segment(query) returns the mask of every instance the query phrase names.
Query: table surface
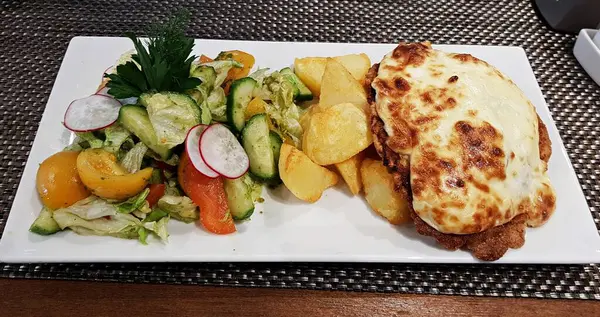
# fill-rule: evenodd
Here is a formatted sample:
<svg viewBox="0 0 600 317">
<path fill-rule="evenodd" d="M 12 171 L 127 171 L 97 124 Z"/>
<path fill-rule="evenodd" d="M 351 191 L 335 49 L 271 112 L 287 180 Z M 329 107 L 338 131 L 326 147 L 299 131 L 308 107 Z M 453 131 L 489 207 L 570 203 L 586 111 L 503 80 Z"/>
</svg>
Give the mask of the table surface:
<svg viewBox="0 0 600 317">
<path fill-rule="evenodd" d="M 71 316 L 85 314 L 96 316 L 138 315 L 153 316 L 295 316 L 475 316 L 483 315 L 492 316 L 600 316 L 600 302 L 577 300 L 552 300 L 479 297 L 368 293 L 256 288 L 206 287 L 187 285 L 128 284 L 76 281 L 0 279 L 0 316 Z"/>
<path fill-rule="evenodd" d="M 536 16 L 530 0 L 456 1 L 421 0 L 391 1 L 330 0 L 256 1 L 239 0 L 167 1 L 145 0 L 113 1 L 108 5 L 99 1 L 0 0 L 0 33 L 3 39 L 0 56 L 0 76 L 0 199 L 0 233 L 4 225 L 44 107 L 69 40 L 72 36 L 91 35 L 119 36 L 128 30 L 140 33 L 148 21 L 162 19 L 176 7 L 188 7 L 194 12 L 189 34 L 198 38 L 293 41 L 365 42 L 430 41 L 441 44 L 517 45 L 524 48 L 551 109 L 596 221 L 600 225 L 599 139 L 600 89 L 585 73 L 571 54 L 575 36 L 551 32 Z M 0 316 L 30 315 L 65 316 L 92 312 L 96 315 L 118 315 L 150 311 L 164 316 L 175 310 L 183 310 L 179 315 L 240 315 L 291 316 L 384 315 L 472 315 L 478 313 L 492 315 L 600 316 L 598 304 L 573 299 L 568 301 L 519 299 L 513 297 L 575 298 L 600 299 L 600 267 L 596 265 L 576 266 L 525 265 L 521 266 L 398 265 L 392 264 L 221 263 L 197 264 L 166 263 L 161 264 L 0 264 L 0 276 L 33 280 L 0 280 Z M 485 295 L 490 297 L 462 297 L 248 288 L 230 288 L 73 282 L 34 279 L 62 279 L 156 283 L 175 283 L 323 289 Z M 514 298 L 498 299 L 493 296 L 506 296 Z"/>
</svg>

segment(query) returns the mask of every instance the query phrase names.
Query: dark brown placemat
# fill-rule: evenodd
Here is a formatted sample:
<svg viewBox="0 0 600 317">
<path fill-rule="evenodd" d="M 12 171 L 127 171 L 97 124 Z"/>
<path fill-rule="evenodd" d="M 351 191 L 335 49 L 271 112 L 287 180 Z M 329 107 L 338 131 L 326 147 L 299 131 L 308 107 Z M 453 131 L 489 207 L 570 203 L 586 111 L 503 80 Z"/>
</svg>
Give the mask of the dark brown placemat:
<svg viewBox="0 0 600 317">
<path fill-rule="evenodd" d="M 189 32 L 198 38 L 291 41 L 364 42 L 430 41 L 441 44 L 517 45 L 525 49 L 577 173 L 597 225 L 600 221 L 600 169 L 595 167 L 599 160 L 600 88 L 587 76 L 571 54 L 575 36 L 556 33 L 548 29 L 537 17 L 530 1 L 331 1 L 131 1 L 2 1 L 0 16 L 0 198 L 0 233 L 4 226 L 47 99 L 70 38 L 80 35 L 97 35 L 118 36 L 129 30 L 140 32 L 148 22 L 163 19 L 176 8 L 184 6 L 193 11 L 193 22 Z M 0 276 L 7 277 L 158 283 L 204 284 L 422 293 L 530 297 L 600 299 L 600 268 L 595 265 L 580 266 L 530 265 L 523 266 L 467 265 L 443 265 L 242 263 L 236 264 L 0 264 Z"/>
</svg>

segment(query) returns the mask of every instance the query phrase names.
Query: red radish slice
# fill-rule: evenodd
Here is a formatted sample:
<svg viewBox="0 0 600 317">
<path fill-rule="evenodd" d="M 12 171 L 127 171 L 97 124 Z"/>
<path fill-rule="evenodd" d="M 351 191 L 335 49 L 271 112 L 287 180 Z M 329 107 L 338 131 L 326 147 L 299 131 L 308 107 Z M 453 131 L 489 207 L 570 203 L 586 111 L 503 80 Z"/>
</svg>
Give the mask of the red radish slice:
<svg viewBox="0 0 600 317">
<path fill-rule="evenodd" d="M 85 98 L 74 100 L 69 106 L 64 117 L 64 123 L 65 127 L 74 132 L 85 132 L 98 130 L 110 126 L 117 120 L 121 103 L 117 100 L 111 97 L 95 94 Z"/>
<path fill-rule="evenodd" d="M 214 124 L 205 129 L 200 139 L 200 153 L 205 163 L 213 170 L 227 178 L 233 179 L 238 178 L 245 174 L 249 167 L 249 159 L 242 146 L 232 132 L 222 124 Z"/>
<path fill-rule="evenodd" d="M 121 99 L 117 99 L 122 105 L 137 104 L 138 100 L 138 97 L 131 97 L 129 98 Z M 98 95 L 107 96 L 111 98 L 115 98 L 109 94 L 108 93 L 109 88 L 105 87 L 103 87 L 94 94 Z"/>
<path fill-rule="evenodd" d="M 108 93 L 108 89 L 105 85 L 104 87 L 97 91 L 95 94 L 98 95 L 106 96 L 111 97 Z"/>
<path fill-rule="evenodd" d="M 105 69 L 105 70 L 102 75 L 102 79 L 104 80 L 105 79 L 104 75 L 107 74 L 111 74 L 115 72 L 116 71 L 116 67 L 117 66 L 113 65 L 109 67 Z"/>
<path fill-rule="evenodd" d="M 208 126 L 200 124 L 200 125 L 195 126 L 189 130 L 186 138 L 185 145 L 186 151 L 190 160 L 192 164 L 198 171 L 206 176 L 211 178 L 215 178 L 219 176 L 214 170 L 210 169 L 204 161 L 200 153 L 199 146 L 200 139 L 201 135 Z"/>
</svg>

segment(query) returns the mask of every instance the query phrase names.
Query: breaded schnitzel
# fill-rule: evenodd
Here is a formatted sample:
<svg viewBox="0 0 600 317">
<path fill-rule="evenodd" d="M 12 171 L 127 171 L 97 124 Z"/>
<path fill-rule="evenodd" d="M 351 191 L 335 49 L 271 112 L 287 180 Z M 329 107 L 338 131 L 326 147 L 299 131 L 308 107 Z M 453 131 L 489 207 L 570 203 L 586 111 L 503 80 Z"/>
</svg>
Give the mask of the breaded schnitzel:
<svg viewBox="0 0 600 317">
<path fill-rule="evenodd" d="M 467 248 L 476 258 L 489 261 L 498 259 L 510 248 L 520 248 L 523 244 L 526 225 L 539 226 L 548 220 L 555 208 L 555 195 L 546 173 L 551 147 L 546 127 L 537 115 L 533 106 L 513 82 L 492 66 L 470 55 L 446 53 L 432 49 L 429 43 L 409 43 L 400 45 L 369 71 L 366 82 L 371 108 L 371 129 L 373 133 L 375 148 L 394 177 L 397 191 L 408 201 L 416 228 L 420 234 L 433 237 L 447 249 Z"/>
</svg>

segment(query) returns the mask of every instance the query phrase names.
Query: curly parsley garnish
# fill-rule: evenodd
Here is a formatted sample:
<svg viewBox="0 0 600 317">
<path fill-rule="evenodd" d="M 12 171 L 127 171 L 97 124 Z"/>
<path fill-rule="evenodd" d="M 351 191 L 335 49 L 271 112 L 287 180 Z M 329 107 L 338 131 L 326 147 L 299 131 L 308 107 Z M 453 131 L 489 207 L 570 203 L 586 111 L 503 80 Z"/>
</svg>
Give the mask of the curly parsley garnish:
<svg viewBox="0 0 600 317">
<path fill-rule="evenodd" d="M 201 82 L 198 78 L 189 77 L 190 66 L 195 57 L 190 55 L 195 41 L 185 35 L 185 30 L 189 21 L 190 15 L 188 11 L 180 11 L 164 23 L 151 26 L 149 30 L 149 38 L 146 49 L 140 40 L 132 33 L 125 33 L 133 42 L 137 53 L 132 56 L 133 61 L 117 66 L 116 73 L 103 75 L 110 79 L 107 85 L 109 94 L 119 99 L 138 97 L 143 93 L 149 91 L 169 91 L 180 92 L 197 87 Z M 142 67 L 139 69 L 136 63 Z"/>
</svg>

